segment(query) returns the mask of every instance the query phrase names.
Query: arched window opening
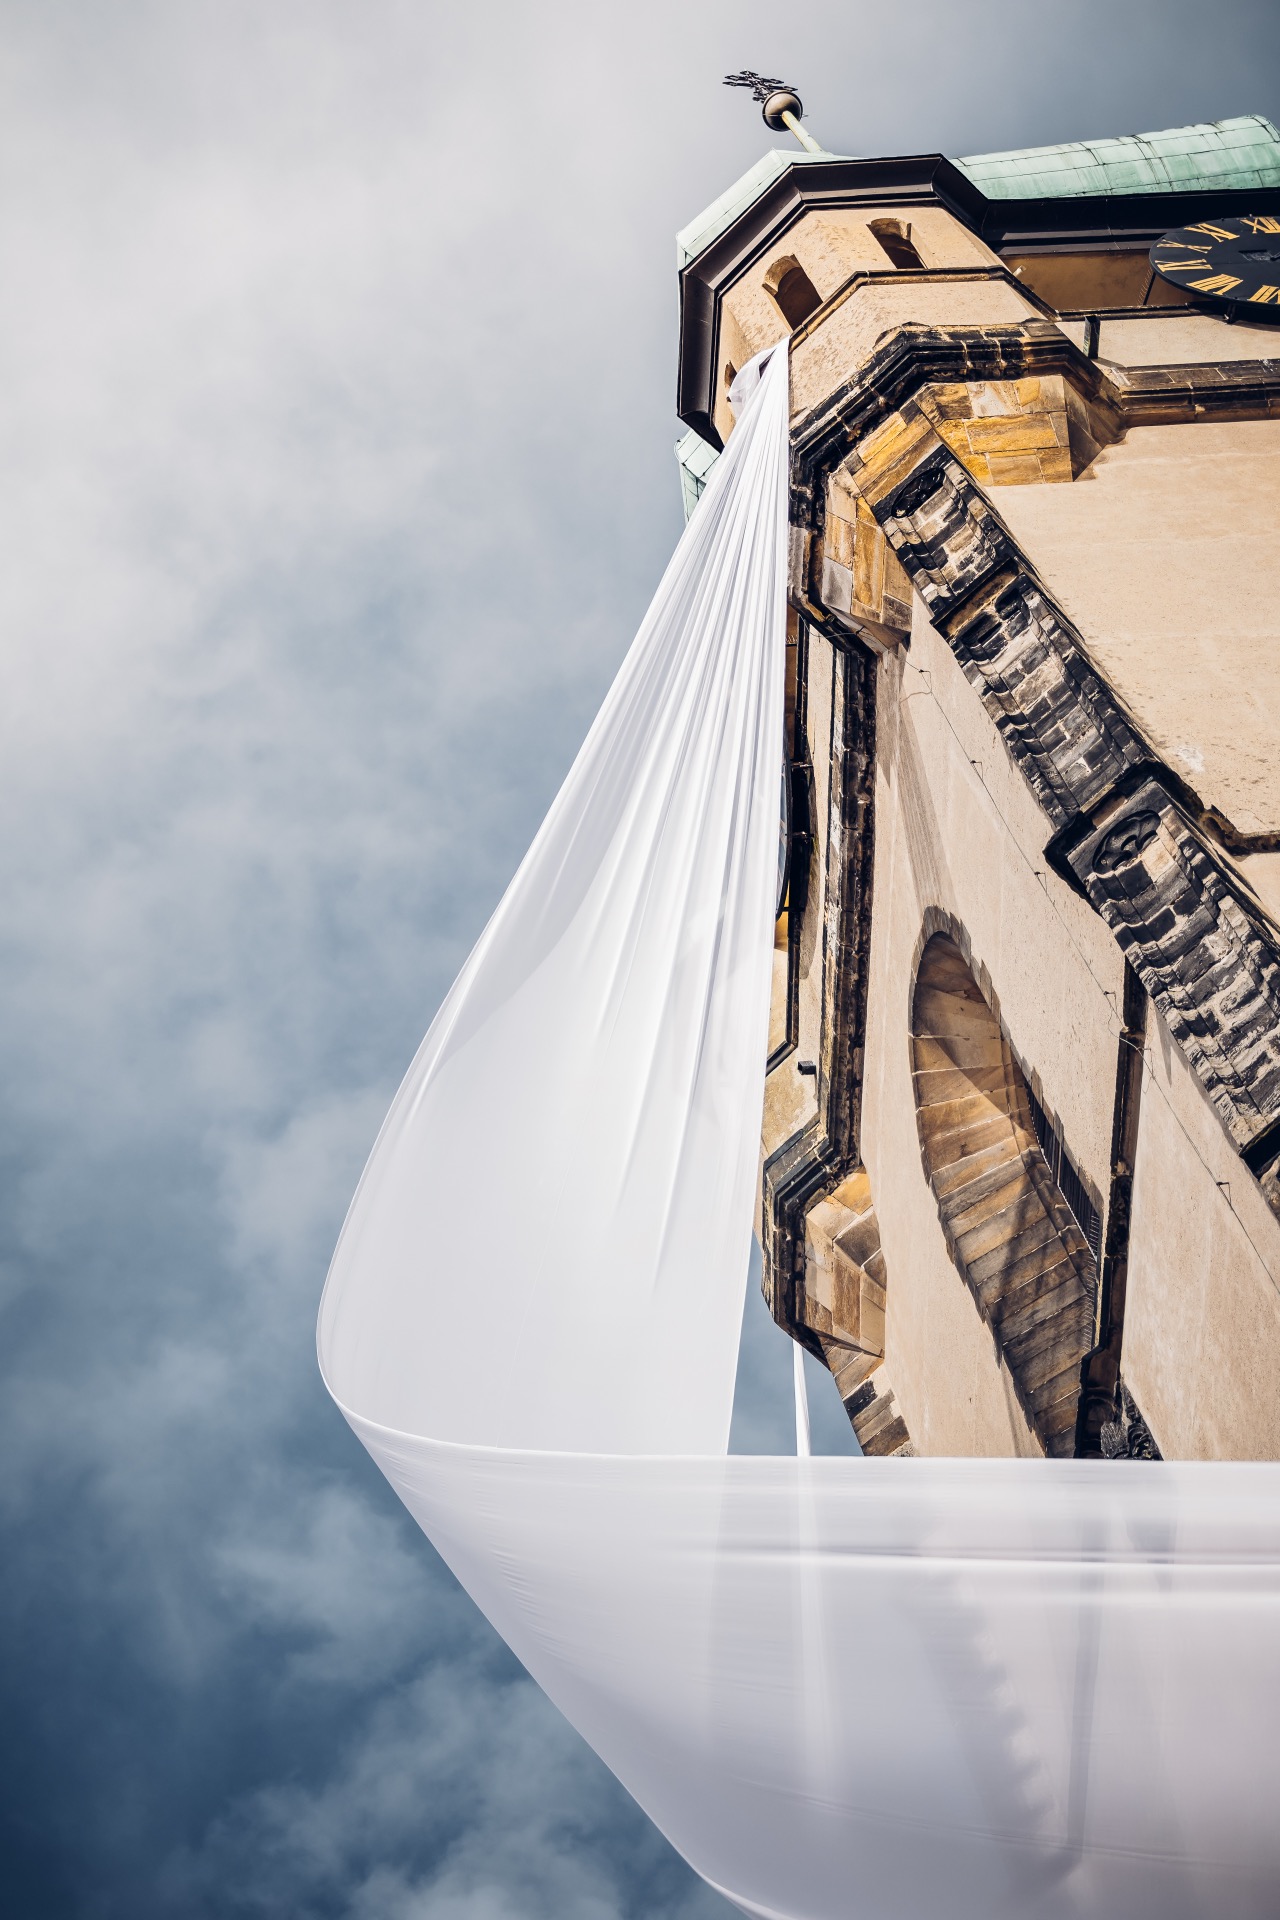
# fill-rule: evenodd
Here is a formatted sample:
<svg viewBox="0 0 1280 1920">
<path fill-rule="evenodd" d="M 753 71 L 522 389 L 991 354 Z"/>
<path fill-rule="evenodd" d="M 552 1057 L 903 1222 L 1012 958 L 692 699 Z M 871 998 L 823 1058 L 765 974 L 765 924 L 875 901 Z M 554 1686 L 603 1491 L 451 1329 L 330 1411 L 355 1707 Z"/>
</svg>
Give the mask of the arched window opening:
<svg viewBox="0 0 1280 1920">
<path fill-rule="evenodd" d="M 949 1250 L 1009 1370 L 1026 1416 L 1049 1456 L 1069 1456 L 1073 1451 L 1082 1358 L 1092 1345 L 1097 1276 L 1093 1255 L 1038 1141 L 1032 1098 L 1016 1059 L 957 942 L 941 932 L 930 939 L 921 958 L 912 1001 L 912 1066 L 922 1157 Z"/>
<path fill-rule="evenodd" d="M 794 257 L 788 256 L 774 263 L 765 278 L 765 287 L 779 307 L 790 328 L 794 330 L 821 305 L 821 298 L 805 270 Z"/>
<path fill-rule="evenodd" d="M 1028 1085 L 1026 1089 L 1034 1130 L 1051 1172 L 1089 1247 L 1096 1266 L 1100 1267 L 1102 1252 L 1102 1219 L 1085 1182 L 1069 1152 L 1059 1130 L 1037 1097 L 1033 1087 Z"/>
<path fill-rule="evenodd" d="M 895 268 L 924 268 L 924 263 L 911 239 L 911 224 L 895 218 L 881 218 L 869 222 L 869 229 Z"/>
</svg>

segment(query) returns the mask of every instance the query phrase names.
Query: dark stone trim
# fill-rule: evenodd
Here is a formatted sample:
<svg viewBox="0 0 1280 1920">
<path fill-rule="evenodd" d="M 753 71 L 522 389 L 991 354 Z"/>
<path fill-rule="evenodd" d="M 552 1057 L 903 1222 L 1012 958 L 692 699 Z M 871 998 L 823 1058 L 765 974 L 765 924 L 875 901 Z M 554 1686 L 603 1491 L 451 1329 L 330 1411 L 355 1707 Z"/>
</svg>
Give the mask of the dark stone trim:
<svg viewBox="0 0 1280 1920">
<path fill-rule="evenodd" d="M 798 1322 L 795 1293 L 803 1281 L 805 1212 L 815 1199 L 845 1178 L 857 1165 L 868 982 L 874 837 L 873 827 L 876 659 L 847 635 L 823 626 L 836 651 L 840 711 L 837 755 L 833 753 L 830 826 L 826 850 L 827 879 L 822 1037 L 818 1062 L 816 1118 L 766 1160 L 763 1171 L 764 1204 L 763 1291 L 775 1320 L 826 1364 L 817 1336 Z"/>
<path fill-rule="evenodd" d="M 1126 1297 L 1132 1190 L 1138 1144 L 1148 997 L 1132 965 L 1125 963 L 1122 1021 L 1118 1044 L 1111 1149 L 1111 1182 L 1101 1280 L 1096 1346 L 1082 1361 L 1074 1451 L 1077 1458 L 1103 1458 L 1106 1447 L 1105 1428 L 1123 1425 L 1120 1374 Z M 1140 1422 L 1149 1442 L 1149 1430 Z"/>
<path fill-rule="evenodd" d="M 1097 248 L 1119 251 L 1148 247 L 1170 228 L 1186 225 L 1209 214 L 1280 210 L 1280 188 L 1228 189 L 1210 187 L 1158 193 L 1085 195 L 1074 198 L 987 200 L 979 236 L 996 252 L 1091 250 Z"/>
<path fill-rule="evenodd" d="M 1117 1418 L 1102 1429 L 1102 1457 L 1160 1461 L 1164 1457 L 1126 1383 L 1122 1379 L 1119 1383 Z"/>
<path fill-rule="evenodd" d="M 1252 1172 L 1260 1178 L 1280 1159 L 1280 1117 L 1258 1135 L 1253 1140 L 1242 1152 L 1241 1156 Z"/>
<path fill-rule="evenodd" d="M 766 1075 L 794 1051 L 798 1042 L 799 980 L 802 929 L 808 901 L 811 868 L 815 841 L 813 766 L 807 731 L 808 687 L 807 683 L 808 621 L 798 620 L 795 700 L 791 736 L 788 745 L 788 795 L 789 805 L 786 895 L 788 918 L 788 950 L 784 1038 L 767 1059 Z"/>
</svg>

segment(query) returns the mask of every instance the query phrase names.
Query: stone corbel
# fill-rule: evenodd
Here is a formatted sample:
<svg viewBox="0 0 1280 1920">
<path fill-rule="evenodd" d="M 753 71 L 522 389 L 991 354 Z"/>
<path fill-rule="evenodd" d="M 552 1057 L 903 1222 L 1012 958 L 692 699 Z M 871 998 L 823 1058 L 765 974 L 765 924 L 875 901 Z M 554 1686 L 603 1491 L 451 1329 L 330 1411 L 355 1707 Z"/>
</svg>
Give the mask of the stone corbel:
<svg viewBox="0 0 1280 1920">
<path fill-rule="evenodd" d="M 800 1317 L 813 1332 L 834 1340 L 862 1357 L 864 1374 L 872 1370 L 884 1356 L 885 1285 L 886 1275 L 878 1225 L 866 1170 L 861 1168 L 809 1209 L 805 1217 L 805 1265 Z"/>
<path fill-rule="evenodd" d="M 830 1193 L 809 1208 L 804 1222 L 804 1277 L 796 1302 L 801 1322 L 817 1340 L 864 1453 L 895 1456 L 911 1451 L 909 1435 L 883 1371 L 887 1274 L 868 1173 L 861 1166 Z"/>
</svg>

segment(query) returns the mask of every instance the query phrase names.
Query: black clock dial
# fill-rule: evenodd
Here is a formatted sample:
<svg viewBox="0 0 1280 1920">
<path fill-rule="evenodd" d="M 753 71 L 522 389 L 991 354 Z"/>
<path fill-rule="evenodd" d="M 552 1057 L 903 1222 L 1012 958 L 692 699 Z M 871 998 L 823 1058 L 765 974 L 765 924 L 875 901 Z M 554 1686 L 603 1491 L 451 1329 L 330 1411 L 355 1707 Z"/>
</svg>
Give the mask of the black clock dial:
<svg viewBox="0 0 1280 1920">
<path fill-rule="evenodd" d="M 1270 306 L 1280 316 L 1280 214 L 1236 215 L 1232 214 L 1167 232 L 1151 249 L 1150 260 L 1155 272 L 1187 291 L 1234 307 L 1247 306 L 1264 315 Z"/>
</svg>

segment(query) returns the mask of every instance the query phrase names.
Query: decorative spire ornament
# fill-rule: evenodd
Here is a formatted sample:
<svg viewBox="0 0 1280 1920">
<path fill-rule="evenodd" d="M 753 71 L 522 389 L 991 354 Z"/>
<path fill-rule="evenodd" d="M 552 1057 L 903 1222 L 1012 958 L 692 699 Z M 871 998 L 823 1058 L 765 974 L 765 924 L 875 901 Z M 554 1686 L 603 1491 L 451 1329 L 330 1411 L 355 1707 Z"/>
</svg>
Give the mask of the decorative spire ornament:
<svg viewBox="0 0 1280 1920">
<path fill-rule="evenodd" d="M 817 156 L 825 152 L 802 126 L 803 105 L 797 93 L 786 83 L 777 79 L 765 77 L 751 70 L 744 70 L 736 74 L 723 77 L 726 86 L 750 89 L 754 99 L 762 104 L 762 116 L 767 126 L 776 132 L 785 128 L 793 134 L 804 149 Z"/>
</svg>

